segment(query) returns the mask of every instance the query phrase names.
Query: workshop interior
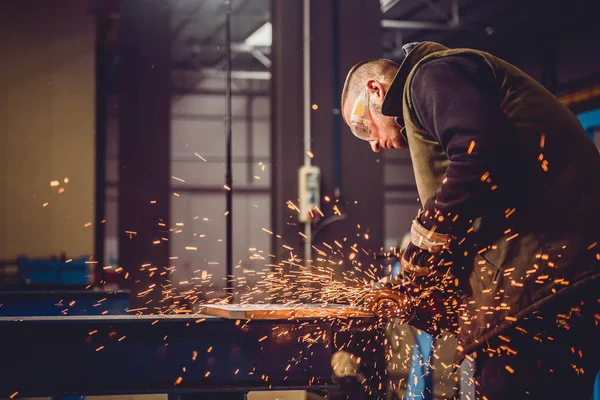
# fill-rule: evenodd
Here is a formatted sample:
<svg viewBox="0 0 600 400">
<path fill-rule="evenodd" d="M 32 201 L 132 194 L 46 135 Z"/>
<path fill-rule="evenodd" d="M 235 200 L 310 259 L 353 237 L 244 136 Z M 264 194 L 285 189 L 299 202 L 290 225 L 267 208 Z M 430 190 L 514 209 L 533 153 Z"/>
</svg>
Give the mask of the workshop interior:
<svg viewBox="0 0 600 400">
<path fill-rule="evenodd" d="M 401 252 L 410 240 L 411 224 L 421 206 L 409 151 L 378 151 L 353 136 L 342 115 L 340 100 L 347 72 L 362 59 L 386 58 L 401 64 L 406 44 L 429 41 L 453 48 L 472 48 L 503 58 L 534 78 L 575 114 L 593 142 L 600 148 L 600 34 L 594 1 L 478 0 L 22 0 L 0 2 L 1 58 L 0 167 L 0 398 L 205 399 L 416 399 L 477 398 L 467 367 L 451 368 L 457 341 L 450 333 L 434 340 L 410 325 L 379 318 L 355 305 L 376 281 L 398 273 Z"/>
</svg>

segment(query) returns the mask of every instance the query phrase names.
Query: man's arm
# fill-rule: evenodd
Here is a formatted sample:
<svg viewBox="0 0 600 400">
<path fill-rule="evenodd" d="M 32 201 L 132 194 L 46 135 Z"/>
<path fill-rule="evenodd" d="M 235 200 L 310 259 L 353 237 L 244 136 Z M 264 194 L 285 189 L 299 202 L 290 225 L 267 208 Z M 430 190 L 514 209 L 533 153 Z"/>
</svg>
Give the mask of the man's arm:
<svg viewBox="0 0 600 400">
<path fill-rule="evenodd" d="M 419 219 L 422 225 L 429 229 L 435 227 L 436 232 L 449 234 L 460 239 L 471 225 L 470 221 L 493 209 L 500 209 L 499 196 L 507 174 L 506 164 L 517 160 L 506 160 L 505 143 L 507 136 L 504 119 L 500 109 L 500 94 L 497 89 L 492 70 L 487 64 L 462 56 L 452 56 L 430 61 L 422 65 L 416 73 L 411 86 L 411 97 L 416 114 L 423 128 L 445 149 L 449 162 L 443 183 L 432 198 L 426 201 L 424 213 Z"/>
</svg>

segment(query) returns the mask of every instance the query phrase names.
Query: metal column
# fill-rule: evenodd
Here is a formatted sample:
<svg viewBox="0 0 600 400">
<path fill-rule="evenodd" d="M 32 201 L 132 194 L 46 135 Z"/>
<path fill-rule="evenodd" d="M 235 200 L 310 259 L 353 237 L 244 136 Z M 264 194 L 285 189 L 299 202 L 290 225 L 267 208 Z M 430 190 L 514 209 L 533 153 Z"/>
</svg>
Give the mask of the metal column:
<svg viewBox="0 0 600 400">
<path fill-rule="evenodd" d="M 107 87 L 108 83 L 107 72 L 108 65 L 105 47 L 108 24 L 107 18 L 99 12 L 96 18 L 96 48 L 95 103 L 95 147 L 96 151 L 95 170 L 95 217 L 94 224 L 95 228 L 94 245 L 94 258 L 97 263 L 95 267 L 96 278 L 99 278 L 101 282 L 106 280 L 106 275 L 103 268 L 105 264 L 104 256 L 105 250 L 105 225 L 104 221 L 106 213 L 105 201 L 106 193 L 106 146 L 107 102 Z"/>
<path fill-rule="evenodd" d="M 231 17 L 232 11 L 231 4 L 231 0 L 225 0 L 226 10 L 226 21 L 225 25 L 226 41 L 226 54 L 225 58 L 226 70 L 226 121 L 225 126 L 226 148 L 226 169 L 225 184 L 227 188 L 226 193 L 226 288 L 226 292 L 229 302 L 233 300 L 234 291 L 233 286 L 233 224 L 233 199 L 232 156 L 232 119 L 231 70 Z"/>
<path fill-rule="evenodd" d="M 382 156 L 372 153 L 367 143 L 356 139 L 343 123 L 338 139 L 334 140 L 335 121 L 331 117 L 339 118 L 339 99 L 346 74 L 355 63 L 368 58 L 381 57 L 381 13 L 378 2 L 366 0 L 345 0 L 336 13 L 331 2 L 311 1 L 311 102 L 313 106 L 311 115 L 313 164 L 321 168 L 322 194 L 334 199 L 331 203 L 322 203 L 324 213 L 331 215 L 338 188 L 340 197 L 337 205 L 347 218 L 336 218 L 336 222 L 324 225 L 325 219 L 315 225 L 313 232 L 313 243 L 340 241 L 347 236 L 360 246 L 377 252 L 383 243 L 383 179 Z M 282 244 L 289 246 L 301 257 L 302 242 L 299 233 L 302 227 L 294 211 L 285 206 L 287 201 L 297 202 L 297 171 L 303 160 L 302 142 L 304 122 L 302 116 L 303 105 L 302 68 L 302 3 L 274 0 L 272 4 L 273 43 L 272 52 L 273 67 L 272 72 L 272 186 L 273 190 L 272 211 L 273 233 L 281 235 L 281 240 L 274 235 L 273 250 L 277 256 L 283 254 Z M 320 56 L 324 54 L 338 54 L 339 58 Z M 340 82 L 333 82 L 333 77 L 337 77 Z M 369 239 L 365 240 L 364 233 L 368 233 Z M 361 239 L 355 236 L 360 231 Z M 337 36 L 333 31 L 337 25 Z"/>
<path fill-rule="evenodd" d="M 297 204 L 298 192 L 298 168 L 303 164 L 303 106 L 302 63 L 303 59 L 302 48 L 302 1 L 273 0 L 271 12 L 273 37 L 272 44 L 271 152 L 272 161 L 271 170 L 272 197 L 271 204 L 271 221 L 273 234 L 272 251 L 279 258 L 289 258 L 290 252 L 281 246 L 285 245 L 291 247 L 294 254 L 301 254 L 303 246 L 299 232 L 302 228 L 302 224 L 298 222 L 296 214 L 285 205 L 288 199 Z M 281 235 L 280 239 L 275 235 Z"/>
<path fill-rule="evenodd" d="M 124 283 L 132 290 L 131 308 L 143 308 L 144 313 L 155 313 L 160 306 L 161 284 L 168 275 L 160 275 L 169 264 L 169 248 L 170 158 L 170 66 L 171 60 L 170 37 L 170 0 L 148 0 L 141 3 L 134 0 L 122 0 L 121 5 L 121 56 L 119 114 L 120 139 L 119 144 L 119 261 L 128 275 Z"/>
<path fill-rule="evenodd" d="M 378 2 L 358 0 L 338 2 L 312 2 L 313 54 L 332 54 L 328 57 L 314 57 L 312 64 L 312 102 L 318 107 L 312 112 L 314 164 L 321 168 L 322 180 L 322 194 L 332 198 L 330 203 L 322 203 L 324 213 L 331 217 L 322 219 L 313 230 L 313 243 L 322 248 L 324 243 L 343 242 L 344 236 L 348 238 L 347 246 L 357 243 L 359 247 L 376 253 L 383 245 L 384 226 L 383 205 L 383 155 L 373 153 L 367 143 L 354 137 L 343 120 L 340 109 L 341 93 L 347 73 L 356 62 L 382 56 L 380 43 L 382 30 L 380 25 L 381 15 Z M 367 256 L 361 251 L 356 260 L 363 257 L 369 260 L 367 264 L 373 262 L 372 257 Z M 344 218 L 333 214 L 334 201 Z"/>
</svg>

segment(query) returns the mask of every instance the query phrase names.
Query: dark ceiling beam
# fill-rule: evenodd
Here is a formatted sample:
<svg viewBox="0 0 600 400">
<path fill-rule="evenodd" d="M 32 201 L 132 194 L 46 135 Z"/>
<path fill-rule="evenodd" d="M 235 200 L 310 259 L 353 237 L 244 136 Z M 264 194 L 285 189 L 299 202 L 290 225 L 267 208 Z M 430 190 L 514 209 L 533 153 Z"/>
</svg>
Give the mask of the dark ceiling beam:
<svg viewBox="0 0 600 400">
<path fill-rule="evenodd" d="M 179 24 L 175 28 L 172 33 L 172 39 L 171 37 L 172 42 L 178 41 L 179 37 L 185 28 L 196 16 L 200 10 L 205 3 L 200 1 L 190 10 L 192 11 L 187 12 L 185 16 Z"/>
<path fill-rule="evenodd" d="M 218 26 L 213 30 L 213 32 L 200 42 L 204 45 L 212 43 L 214 38 L 222 31 L 225 29 L 225 20 L 223 23 Z M 263 54 L 257 54 L 261 51 L 255 52 L 250 53 L 261 62 L 261 63 L 268 68 L 270 67 L 270 59 Z M 237 7 L 232 10 L 232 13 L 236 14 L 240 12 L 249 2 L 249 0 L 245 0 L 239 2 Z M 224 63 L 224 59 L 222 58 L 213 64 L 213 67 L 217 69 L 222 69 Z M 265 15 L 265 20 L 258 22 L 251 32 L 253 32 L 261 26 L 268 21 L 268 14 Z M 198 54 L 190 54 L 190 61 L 192 65 L 194 65 Z M 232 56 L 233 59 L 239 53 L 235 53 Z"/>
<path fill-rule="evenodd" d="M 422 1 L 428 6 L 431 11 L 432 11 L 440 17 L 449 21 L 449 23 L 452 19 L 446 11 L 436 4 L 431 0 L 420 0 Z M 455 1 L 457 0 L 452 0 L 453 3 L 457 2 Z"/>
<path fill-rule="evenodd" d="M 222 22 L 208 35 L 200 42 L 205 45 L 213 42 L 213 39 L 220 34 L 225 31 L 225 18 L 223 18 Z M 242 0 L 238 2 L 237 7 L 233 8 L 232 11 L 233 14 L 238 14 L 249 2 L 249 0 Z M 264 21 L 256 27 L 258 28 L 264 23 Z M 224 36 L 224 34 L 220 36 Z"/>
<path fill-rule="evenodd" d="M 529 14 L 523 12 L 521 2 L 515 1 L 509 6 L 498 13 L 494 13 L 488 18 L 480 22 L 481 29 L 479 30 L 467 33 L 463 32 L 458 33 L 447 36 L 444 40 L 447 45 L 454 47 L 479 47 L 485 43 L 496 42 L 509 35 L 515 32 L 515 28 L 526 25 L 526 23 L 530 18 Z M 465 14 L 474 11 L 476 7 L 470 10 L 465 10 Z"/>
<path fill-rule="evenodd" d="M 460 10 L 458 0 L 451 0 L 451 8 L 450 13 L 447 13 L 432 0 L 421 0 L 431 10 L 441 18 L 444 22 L 428 21 L 418 21 L 410 19 L 395 20 L 391 19 L 382 20 L 382 28 L 395 29 L 415 30 L 419 29 L 434 30 L 444 30 L 465 29 L 468 27 L 460 26 L 459 23 L 459 12 Z"/>
<path fill-rule="evenodd" d="M 493 11 L 493 16 L 483 21 L 467 23 L 473 27 L 468 30 L 456 30 L 449 32 L 413 31 L 405 36 L 406 42 L 421 41 L 427 40 L 440 42 L 453 47 L 458 47 L 455 43 L 459 38 L 464 38 L 474 42 L 476 37 L 479 42 L 488 38 L 489 32 L 488 27 L 499 20 L 508 20 L 510 15 L 515 13 L 514 8 L 520 3 L 516 1 L 499 14 Z M 462 20 L 468 19 L 478 12 L 482 12 L 483 8 L 484 2 L 480 1 L 473 1 L 460 8 L 460 14 Z M 505 2 L 496 2 L 493 7 L 502 7 L 507 3 Z M 476 20 L 478 18 L 471 18 Z"/>
<path fill-rule="evenodd" d="M 476 0 L 459 8 L 458 11 L 464 22 L 464 17 L 468 16 L 472 11 L 476 9 L 480 6 L 482 2 Z M 408 42 L 418 41 L 422 40 L 425 35 L 433 36 L 437 33 L 429 31 L 413 31 L 408 33 L 405 39 Z M 438 36 L 446 36 L 450 34 L 445 32 L 443 33 L 438 33 L 437 37 Z M 470 26 L 469 32 L 478 28 L 479 27 Z M 455 28 L 454 31 L 458 31 Z"/>
<path fill-rule="evenodd" d="M 403 20 L 415 20 L 417 15 L 418 14 L 423 11 L 429 7 L 426 3 L 422 2 L 420 2 L 420 3 L 407 12 L 401 16 Z M 434 4 L 439 3 L 444 0 L 432 0 L 430 1 Z"/>
<path fill-rule="evenodd" d="M 395 31 L 393 41 L 388 39 L 387 43 L 392 45 L 392 49 L 384 54 L 388 57 L 394 59 L 403 59 L 403 54 L 400 49 L 402 44 L 420 40 L 414 37 L 423 37 L 423 31 L 431 32 L 458 31 L 469 31 L 477 28 L 460 23 L 460 15 L 463 9 L 459 7 L 459 0 L 451 0 L 449 13 L 444 12 L 438 3 L 442 2 L 438 0 L 421 0 L 420 3 L 401 16 L 401 20 L 382 20 L 382 27 L 387 28 L 397 29 L 402 32 Z M 441 17 L 438 21 L 417 21 L 417 19 L 422 18 L 421 14 L 428 9 L 433 10 Z"/>
</svg>

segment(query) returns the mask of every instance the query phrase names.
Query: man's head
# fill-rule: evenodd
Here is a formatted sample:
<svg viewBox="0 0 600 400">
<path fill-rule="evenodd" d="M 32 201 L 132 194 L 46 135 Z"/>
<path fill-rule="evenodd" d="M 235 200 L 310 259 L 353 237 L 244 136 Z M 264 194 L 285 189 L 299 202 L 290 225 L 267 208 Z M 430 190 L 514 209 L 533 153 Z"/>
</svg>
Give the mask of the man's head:
<svg viewBox="0 0 600 400">
<path fill-rule="evenodd" d="M 401 128 L 393 117 L 383 115 L 381 110 L 384 99 L 398 69 L 398 65 L 391 60 L 383 59 L 375 59 L 362 62 L 354 66 L 347 75 L 342 94 L 341 102 L 343 117 L 355 135 L 369 142 L 373 151 L 377 152 L 382 148 L 404 149 L 408 146 L 401 134 Z"/>
</svg>

